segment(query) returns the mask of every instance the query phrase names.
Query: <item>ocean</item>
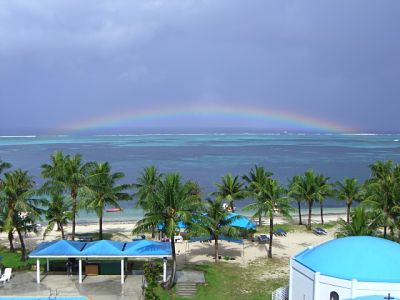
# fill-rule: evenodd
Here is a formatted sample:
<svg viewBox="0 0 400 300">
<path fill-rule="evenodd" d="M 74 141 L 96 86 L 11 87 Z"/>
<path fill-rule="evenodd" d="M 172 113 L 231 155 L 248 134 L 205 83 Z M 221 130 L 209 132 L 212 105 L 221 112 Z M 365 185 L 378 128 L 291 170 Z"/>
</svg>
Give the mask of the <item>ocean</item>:
<svg viewBox="0 0 400 300">
<path fill-rule="evenodd" d="M 273 173 L 275 178 L 285 185 L 292 176 L 301 174 L 310 169 L 329 177 L 332 183 L 345 177 L 355 177 L 361 182 L 370 176 L 369 165 L 377 160 L 393 160 L 400 163 L 400 134 L 294 134 L 285 133 L 221 134 L 153 134 L 119 135 L 65 136 L 0 136 L 0 159 L 12 163 L 13 167 L 28 170 L 39 186 L 44 181 L 40 176 L 41 164 L 50 162 L 49 156 L 57 150 L 61 150 L 68 154 L 82 154 L 84 161 L 109 161 L 113 171 L 123 171 L 126 176 L 121 182 L 134 183 L 145 166 L 155 165 L 161 173 L 180 172 L 185 180 L 191 179 L 199 183 L 205 196 L 214 190 L 213 184 L 219 181 L 220 177 L 229 173 L 241 176 L 248 173 L 255 164 L 261 165 Z M 124 210 L 119 213 L 107 213 L 105 221 L 122 220 L 136 220 L 142 215 L 142 211 L 134 207 L 134 201 L 122 203 Z M 78 217 L 78 221 L 96 221 L 96 215 L 82 211 Z M 336 211 L 344 205 L 328 199 L 327 208 Z M 238 201 L 236 206 L 240 209 L 249 201 Z"/>
</svg>

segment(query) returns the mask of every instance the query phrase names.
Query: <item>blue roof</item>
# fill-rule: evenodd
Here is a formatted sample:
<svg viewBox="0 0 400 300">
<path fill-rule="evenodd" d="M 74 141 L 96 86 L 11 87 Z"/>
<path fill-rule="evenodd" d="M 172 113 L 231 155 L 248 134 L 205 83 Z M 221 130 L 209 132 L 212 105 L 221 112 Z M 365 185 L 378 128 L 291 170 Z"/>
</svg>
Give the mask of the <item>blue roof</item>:
<svg viewBox="0 0 400 300">
<path fill-rule="evenodd" d="M 156 255 L 158 256 L 163 255 L 168 256 L 172 255 L 171 244 L 167 242 L 159 242 L 147 240 L 140 240 L 126 243 L 123 253 L 128 256 L 142 256 L 149 255 L 147 256 Z"/>
<path fill-rule="evenodd" d="M 145 257 L 160 256 L 171 256 L 172 252 L 170 243 L 160 242 L 148 240 L 143 240 L 132 242 L 124 242 L 105 240 L 90 242 L 69 241 L 65 240 L 60 240 L 52 242 L 43 242 L 34 250 L 28 255 L 31 257 L 84 257 L 88 256 L 95 257 L 120 257 L 141 256 Z"/>
<path fill-rule="evenodd" d="M 359 281 L 372 282 L 400 282 L 400 244 L 381 238 L 365 236 L 356 236 L 352 237 L 348 237 L 331 240 L 313 248 L 309 248 L 296 255 L 293 259 L 315 272 L 319 272 L 324 275 L 350 280 L 355 279 Z"/>
<path fill-rule="evenodd" d="M 101 241 L 88 242 L 83 250 L 84 255 L 91 256 L 120 256 L 125 243 L 123 242 L 114 241 L 108 240 L 99 240 Z"/>
<path fill-rule="evenodd" d="M 55 242 L 45 242 L 40 244 L 35 250 L 30 253 L 30 256 L 44 256 L 42 257 L 51 256 L 76 256 L 81 254 L 81 250 L 86 243 L 75 241 L 60 240 Z"/>
<path fill-rule="evenodd" d="M 236 227 L 248 229 L 255 229 L 257 225 L 248 218 L 244 216 L 236 214 L 237 213 L 230 213 L 228 216 L 228 220 L 232 218 L 234 218 L 231 223 L 230 225 Z"/>
</svg>

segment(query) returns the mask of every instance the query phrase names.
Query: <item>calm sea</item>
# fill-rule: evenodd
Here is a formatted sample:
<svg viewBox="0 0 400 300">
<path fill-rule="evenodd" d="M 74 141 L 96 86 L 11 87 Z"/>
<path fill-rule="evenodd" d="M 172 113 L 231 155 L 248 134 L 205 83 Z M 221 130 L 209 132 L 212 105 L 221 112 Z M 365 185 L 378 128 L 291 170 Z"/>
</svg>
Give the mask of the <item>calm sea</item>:
<svg viewBox="0 0 400 300">
<path fill-rule="evenodd" d="M 49 162 L 49 157 L 55 150 L 61 150 L 68 154 L 81 153 L 85 161 L 109 161 L 114 171 L 122 171 L 126 175 L 124 182 L 133 183 L 145 166 L 154 165 L 162 172 L 180 172 L 184 178 L 198 181 L 205 195 L 214 190 L 213 183 L 228 173 L 243 176 L 256 164 L 262 165 L 273 174 L 282 184 L 286 184 L 291 177 L 311 169 L 330 177 L 332 182 L 348 177 L 355 177 L 362 181 L 370 176 L 368 165 L 377 160 L 386 160 L 390 159 L 400 162 L 400 134 L 357 135 L 335 134 L 141 134 L 140 135 L 68 136 L 0 137 L 0 159 L 12 163 L 13 167 L 29 170 L 39 185 L 44 181 L 40 178 L 41 164 Z M 131 220 L 140 217 L 141 211 L 134 208 L 134 202 L 125 202 L 123 213 L 109 213 L 105 220 Z M 94 215 L 80 212 L 80 221 L 96 219 Z M 333 208 L 339 206 L 333 199 L 326 204 Z M 247 201 L 237 202 L 238 207 L 243 206 Z"/>
</svg>

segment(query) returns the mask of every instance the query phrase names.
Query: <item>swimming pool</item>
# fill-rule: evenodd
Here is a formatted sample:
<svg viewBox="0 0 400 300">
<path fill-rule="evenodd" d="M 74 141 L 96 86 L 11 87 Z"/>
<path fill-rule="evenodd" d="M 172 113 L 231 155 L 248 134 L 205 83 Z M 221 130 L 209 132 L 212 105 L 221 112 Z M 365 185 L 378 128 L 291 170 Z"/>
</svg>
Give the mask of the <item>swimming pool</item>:
<svg viewBox="0 0 400 300">
<path fill-rule="evenodd" d="M 88 298 L 81 296 L 71 296 L 73 297 L 67 296 L 30 296 L 26 297 L 20 296 L 0 296 L 0 300 L 47 300 L 51 299 L 60 300 L 88 300 Z"/>
</svg>

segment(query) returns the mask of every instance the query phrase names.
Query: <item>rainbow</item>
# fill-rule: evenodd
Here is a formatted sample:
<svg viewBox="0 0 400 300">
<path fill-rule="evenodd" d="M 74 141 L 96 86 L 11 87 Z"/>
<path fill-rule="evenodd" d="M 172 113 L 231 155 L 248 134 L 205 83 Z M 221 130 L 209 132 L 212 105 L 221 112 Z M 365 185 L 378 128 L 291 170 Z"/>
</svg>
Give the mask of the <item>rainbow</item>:
<svg viewBox="0 0 400 300">
<path fill-rule="evenodd" d="M 251 124 L 248 128 L 254 127 L 267 129 L 276 128 L 287 128 L 301 130 L 307 130 L 321 132 L 344 133 L 357 132 L 357 130 L 332 121 L 327 120 L 285 111 L 285 112 L 267 108 L 231 107 L 210 107 L 192 108 L 172 107 L 160 109 L 134 110 L 126 110 L 112 113 L 63 125 L 60 129 L 67 132 L 79 132 L 83 131 L 107 129 L 130 128 L 149 126 L 156 127 L 157 122 L 176 120 L 194 120 L 198 119 L 205 120 L 210 119 L 221 120 L 221 124 L 228 119 L 231 123 L 237 121 L 242 127 L 246 128 L 246 124 Z"/>
</svg>

